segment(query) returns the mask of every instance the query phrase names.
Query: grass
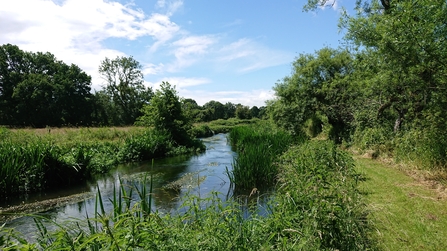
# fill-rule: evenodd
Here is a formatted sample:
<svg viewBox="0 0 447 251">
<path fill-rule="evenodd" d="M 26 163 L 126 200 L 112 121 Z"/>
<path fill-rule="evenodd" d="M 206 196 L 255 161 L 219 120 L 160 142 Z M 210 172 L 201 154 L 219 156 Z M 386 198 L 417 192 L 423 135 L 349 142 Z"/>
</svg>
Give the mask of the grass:
<svg viewBox="0 0 447 251">
<path fill-rule="evenodd" d="M 440 197 L 438 192 L 413 179 L 400 170 L 395 167 L 388 165 L 369 159 L 358 157 L 356 159 L 357 170 L 365 176 L 366 180 L 360 184 L 360 189 L 366 196 L 370 213 L 369 219 L 375 229 L 373 232 L 372 238 L 376 240 L 381 250 L 447 250 L 447 244 L 446 240 L 447 232 L 447 199 Z"/>
<path fill-rule="evenodd" d="M 200 123 L 196 123 L 192 129 L 190 133 L 195 137 L 208 137 L 220 133 L 229 133 L 234 127 L 239 126 L 255 124 L 262 123 L 262 120 L 256 118 L 250 119 L 243 119 L 231 118 L 226 120 L 220 119 L 208 122 Z"/>
<path fill-rule="evenodd" d="M 250 214 L 244 214 L 244 207 L 235 200 L 222 201 L 216 192 L 207 198 L 192 196 L 183 199 L 184 203 L 176 213 L 164 214 L 152 210 L 150 205 L 151 187 L 152 179 L 145 179 L 127 186 L 121 185 L 110 200 L 114 205 L 113 212 L 105 212 L 102 203 L 103 199 L 98 189 L 95 215 L 63 224 L 52 223 L 60 228 L 55 232 L 50 232 L 37 219 L 40 235 L 36 243 L 29 243 L 13 231 L 0 227 L 0 249 L 5 250 L 193 250 L 366 250 L 370 248 L 368 238 L 364 235 L 368 230 L 364 218 L 363 205 L 357 190 L 357 175 L 353 167 L 352 158 L 335 147 L 331 142 L 321 141 L 310 141 L 290 149 L 280 156 L 277 164 L 279 177 L 277 191 L 275 195 L 262 211 L 268 214 L 259 215 L 254 208 Z M 131 193 L 138 194 L 139 200 L 129 200 Z"/>
<path fill-rule="evenodd" d="M 277 166 L 275 162 L 280 155 L 290 147 L 293 142 L 291 135 L 281 130 L 273 128 L 267 125 L 258 124 L 249 126 L 238 126 L 233 128 L 229 134 L 229 138 L 232 145 L 238 154 L 238 156 L 234 161 L 232 170 L 228 172 L 229 177 L 236 190 L 250 190 L 254 188 L 261 189 L 270 187 L 274 185 L 277 179 L 278 171 Z"/>
<path fill-rule="evenodd" d="M 2 162 L 0 169 L 0 198 L 26 194 L 47 189 L 71 185 L 87 180 L 98 174 L 105 173 L 120 163 L 148 160 L 161 157 L 199 152 L 204 150 L 204 145 L 198 141 L 194 141 L 193 147 L 178 146 L 167 136 L 150 129 L 141 127 L 127 127 L 125 128 L 77 128 L 15 129 L 0 128 L 0 158 Z"/>
</svg>

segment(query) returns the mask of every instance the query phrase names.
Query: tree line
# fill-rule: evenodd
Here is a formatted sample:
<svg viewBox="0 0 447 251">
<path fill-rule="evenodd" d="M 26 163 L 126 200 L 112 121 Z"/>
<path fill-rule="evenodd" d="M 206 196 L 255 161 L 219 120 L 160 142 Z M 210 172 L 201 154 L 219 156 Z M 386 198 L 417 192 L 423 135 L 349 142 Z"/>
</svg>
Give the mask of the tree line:
<svg viewBox="0 0 447 251">
<path fill-rule="evenodd" d="M 150 103 L 155 94 L 151 87 L 145 87 L 141 64 L 132 57 L 117 57 L 113 59 L 105 58 L 99 66 L 99 72 L 106 84 L 98 91 L 91 89 L 91 77 L 75 64 L 68 65 L 50 53 L 22 51 L 17 45 L 5 44 L 0 47 L 0 125 L 19 127 L 72 126 L 114 126 L 133 125 L 143 114 L 143 107 Z M 235 117 L 243 119 L 265 116 L 265 107 L 250 107 L 229 102 L 224 104 L 213 100 L 200 107 L 195 100 L 179 98 L 184 113 L 191 122 L 205 122 L 218 119 L 226 119 Z"/>
<path fill-rule="evenodd" d="M 445 166 L 447 162 L 447 62 L 447 3 L 442 0 L 424 0 L 378 1 L 356 1 L 356 14 L 349 15 L 344 11 L 339 24 L 346 32 L 344 45 L 337 48 L 325 47 L 313 53 L 301 53 L 293 63 L 293 73 L 277 83 L 274 88 L 277 98 L 270 101 L 267 107 L 269 114 L 277 124 L 297 134 L 306 132 L 310 135 L 316 135 L 323 131 L 337 143 L 352 144 L 365 148 L 375 149 L 377 154 L 387 153 L 399 159 L 410 160 L 425 159 L 425 166 Z M 329 1 L 309 0 L 305 10 L 314 10 Z"/>
</svg>

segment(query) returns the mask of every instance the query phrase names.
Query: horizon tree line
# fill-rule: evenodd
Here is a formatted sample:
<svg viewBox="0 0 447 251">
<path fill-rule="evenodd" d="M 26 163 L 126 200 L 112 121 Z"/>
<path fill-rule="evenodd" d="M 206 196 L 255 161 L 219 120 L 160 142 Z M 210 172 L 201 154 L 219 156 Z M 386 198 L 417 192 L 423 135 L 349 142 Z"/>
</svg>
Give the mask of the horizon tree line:
<svg viewBox="0 0 447 251">
<path fill-rule="evenodd" d="M 0 125 L 13 127 L 80 126 L 120 126 L 133 125 L 143 114 L 143 106 L 150 103 L 154 93 L 151 87 L 145 87 L 141 64 L 132 57 L 119 56 L 113 59 L 106 58 L 101 61 L 98 71 L 105 81 L 105 85 L 98 91 L 91 92 L 91 77 L 75 64 L 68 65 L 58 59 L 51 53 L 29 52 L 21 50 L 18 46 L 10 44 L 0 45 Z M 193 122 L 207 122 L 212 120 L 234 118 L 247 119 L 265 116 L 265 107 L 250 107 L 229 102 L 225 104 L 212 100 L 201 106 L 194 100 L 190 98 L 181 99 L 181 106 L 188 118 Z"/>
</svg>

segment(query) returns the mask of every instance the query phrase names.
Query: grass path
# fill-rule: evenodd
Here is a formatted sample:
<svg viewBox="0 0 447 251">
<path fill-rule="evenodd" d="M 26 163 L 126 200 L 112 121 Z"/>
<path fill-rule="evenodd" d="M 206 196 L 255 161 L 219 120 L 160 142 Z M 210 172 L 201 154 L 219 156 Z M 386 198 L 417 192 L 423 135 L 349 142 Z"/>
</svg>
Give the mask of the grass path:
<svg viewBox="0 0 447 251">
<path fill-rule="evenodd" d="M 360 157 L 356 157 L 355 160 L 359 171 L 365 176 L 366 180 L 360 184 L 361 191 L 365 193 L 366 201 L 371 214 L 369 218 L 373 225 L 374 231 L 372 237 L 376 239 L 381 250 L 447 250 L 447 199 L 439 194 L 437 190 L 431 189 L 427 186 L 407 175 L 401 170 L 373 160 Z"/>
</svg>

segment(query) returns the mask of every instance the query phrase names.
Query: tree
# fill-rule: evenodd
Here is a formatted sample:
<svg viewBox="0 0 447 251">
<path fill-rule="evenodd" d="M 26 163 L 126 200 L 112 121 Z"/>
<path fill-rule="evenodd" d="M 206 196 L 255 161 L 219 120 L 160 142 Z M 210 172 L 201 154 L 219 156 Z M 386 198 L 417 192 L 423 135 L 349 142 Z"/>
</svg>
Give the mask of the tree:
<svg viewBox="0 0 447 251">
<path fill-rule="evenodd" d="M 199 115 L 201 112 L 201 108 L 197 103 L 195 100 L 189 98 L 187 99 L 182 99 L 181 101 L 182 105 L 182 109 L 185 115 L 190 121 L 197 122 L 202 122 L 202 121 Z"/>
<path fill-rule="evenodd" d="M 203 105 L 203 109 L 207 110 L 207 108 L 210 112 L 210 116 L 211 115 L 208 119 L 208 121 L 220 119 L 223 119 L 225 116 L 225 108 L 223 104 L 217 101 L 211 100 Z"/>
<path fill-rule="evenodd" d="M 235 111 L 236 118 L 241 119 L 250 119 L 252 118 L 251 114 L 250 109 L 248 106 L 244 106 L 240 104 L 237 104 L 236 107 L 236 113 Z"/>
<path fill-rule="evenodd" d="M 394 131 L 399 131 L 405 122 L 410 125 L 414 122 L 419 123 L 424 120 L 426 125 L 432 125 L 444 120 L 447 113 L 445 107 L 446 99 L 439 97 L 446 97 L 447 41 L 447 29 L 445 22 L 447 15 L 447 2 L 439 0 L 431 1 L 427 0 L 417 1 L 384 1 L 389 4 L 384 13 L 379 5 L 372 5 L 366 15 L 359 10 L 358 15 L 354 17 L 344 16 L 343 26 L 347 28 L 347 39 L 360 48 L 366 48 L 375 53 L 370 53 L 373 57 L 366 58 L 369 64 L 379 65 L 380 69 L 371 79 L 373 89 L 380 90 L 380 105 L 378 109 L 378 117 L 390 110 L 394 115 Z"/>
<path fill-rule="evenodd" d="M 182 109 L 182 105 L 175 89 L 167 82 L 162 82 L 160 89 L 156 91 L 149 104 L 144 105 L 143 110 L 143 115 L 138 119 L 140 124 L 154 127 L 155 130 L 160 132 L 169 134 L 172 140 L 179 145 L 189 145 L 192 141 L 188 134 L 188 131 L 191 127 L 191 123 L 185 115 Z"/>
<path fill-rule="evenodd" d="M 301 134 L 305 122 L 310 119 L 315 119 L 315 116 L 320 115 L 325 116 L 332 127 L 331 137 L 338 142 L 343 138 L 348 136 L 349 127 L 353 117 L 352 107 L 353 107 L 356 90 L 352 88 L 350 78 L 353 72 L 352 58 L 350 53 L 345 50 L 338 50 L 327 48 L 323 48 L 314 54 L 301 54 L 293 64 L 293 75 L 284 78 L 282 82 L 276 84 L 274 88 L 277 99 L 269 102 L 269 111 L 273 119 L 277 124 L 290 131 L 296 134 Z"/>
<path fill-rule="evenodd" d="M 153 90 L 149 87 L 145 88 L 143 81 L 143 75 L 141 71 L 142 65 L 132 57 L 119 57 L 119 56 L 114 59 L 107 58 L 100 63 L 99 72 L 106 81 L 106 85 L 104 89 L 104 93 L 109 96 L 115 110 L 109 111 L 110 113 L 114 112 L 115 114 L 110 116 L 117 116 L 119 124 L 128 125 L 132 124 L 142 115 L 141 110 L 144 104 L 147 104 L 153 95 Z"/>
<path fill-rule="evenodd" d="M 250 111 L 251 117 L 255 118 L 259 118 L 260 110 L 257 106 L 254 106 L 250 108 Z"/>
<path fill-rule="evenodd" d="M 227 119 L 236 117 L 236 108 L 235 104 L 234 104 L 230 102 L 226 102 L 224 106 L 224 119 Z"/>
<path fill-rule="evenodd" d="M 69 66 L 62 62 L 57 60 L 51 53 L 34 53 L 21 51 L 17 46 L 8 44 L 0 47 L 0 118 L 3 123 L 11 125 L 43 127 L 47 125 L 51 126 L 74 125 L 89 125 L 91 122 L 91 95 L 90 90 L 91 78 L 77 66 L 73 64 Z"/>
</svg>

